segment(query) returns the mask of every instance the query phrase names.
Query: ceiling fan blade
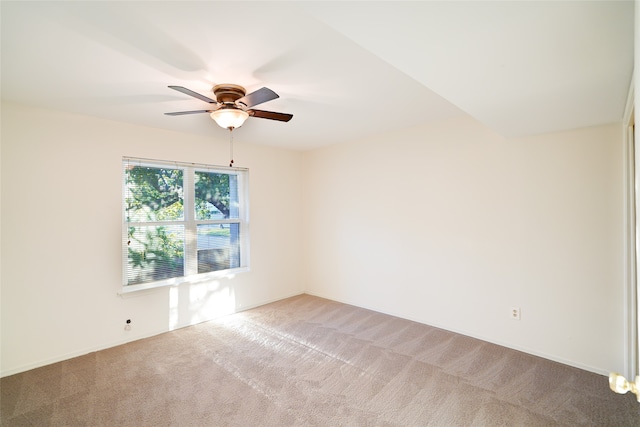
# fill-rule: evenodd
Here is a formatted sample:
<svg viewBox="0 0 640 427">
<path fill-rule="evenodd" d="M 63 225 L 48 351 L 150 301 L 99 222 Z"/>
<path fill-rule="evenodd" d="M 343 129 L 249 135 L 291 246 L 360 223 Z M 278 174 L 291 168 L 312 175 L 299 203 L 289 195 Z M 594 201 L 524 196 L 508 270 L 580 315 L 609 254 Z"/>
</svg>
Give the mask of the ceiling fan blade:
<svg viewBox="0 0 640 427">
<path fill-rule="evenodd" d="M 179 86 L 167 86 L 170 88 L 196 98 L 206 102 L 214 104 L 218 102 L 214 100 L 198 93 L 186 88 Z"/>
<path fill-rule="evenodd" d="M 194 111 L 190 111 L 174 112 L 165 113 L 163 114 L 171 116 L 184 115 L 193 114 L 206 113 L 210 113 L 216 110 L 195 110 Z"/>
<path fill-rule="evenodd" d="M 237 100 L 236 103 L 242 104 L 245 107 L 250 108 L 256 105 L 279 98 L 279 96 L 275 92 L 270 89 L 263 87 Z"/>
<path fill-rule="evenodd" d="M 291 114 L 274 112 L 259 110 L 248 110 L 247 112 L 253 117 L 262 118 L 280 121 L 287 122 L 294 116 Z"/>
</svg>

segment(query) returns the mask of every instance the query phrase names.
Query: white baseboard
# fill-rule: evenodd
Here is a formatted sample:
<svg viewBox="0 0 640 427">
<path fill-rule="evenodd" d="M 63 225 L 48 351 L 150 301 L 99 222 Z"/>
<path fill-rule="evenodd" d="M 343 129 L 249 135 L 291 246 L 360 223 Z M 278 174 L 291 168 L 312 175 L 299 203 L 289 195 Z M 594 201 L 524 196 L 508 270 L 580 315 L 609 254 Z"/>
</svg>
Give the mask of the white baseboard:
<svg viewBox="0 0 640 427">
<path fill-rule="evenodd" d="M 135 338 L 118 340 L 101 345 L 86 348 L 39 361 L 26 364 L 4 371 L 0 372 L 0 378 L 20 373 L 41 367 L 71 359 L 77 357 L 136 341 L 148 338 L 175 330 L 214 320 L 222 316 L 217 316 L 188 324 L 178 325 L 170 329 L 163 329 L 136 336 Z M 278 301 L 305 293 L 301 291 L 292 294 L 288 294 L 283 296 L 269 299 L 252 305 L 237 307 L 233 314 Z"/>
<path fill-rule="evenodd" d="M 441 329 L 487 342 L 549 360 L 566 365 L 601 375 L 608 376 L 610 372 L 574 361 L 565 359 L 532 349 L 490 339 L 484 336 L 479 335 L 433 323 L 428 324 L 421 320 L 390 312 L 382 311 L 378 309 L 362 305 L 351 301 L 338 299 L 334 298 L 318 293 L 306 291 L 306 294 L 350 305 L 377 312 L 412 321 Z"/>
</svg>

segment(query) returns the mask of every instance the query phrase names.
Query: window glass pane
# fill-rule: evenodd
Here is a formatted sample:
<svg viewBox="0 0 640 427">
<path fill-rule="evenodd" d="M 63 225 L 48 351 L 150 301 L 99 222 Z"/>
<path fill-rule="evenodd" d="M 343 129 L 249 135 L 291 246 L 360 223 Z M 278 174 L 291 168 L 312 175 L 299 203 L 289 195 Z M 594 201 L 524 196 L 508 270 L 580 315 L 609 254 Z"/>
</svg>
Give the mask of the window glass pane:
<svg viewBox="0 0 640 427">
<path fill-rule="evenodd" d="M 186 275 L 190 275 L 248 268 L 248 260 L 243 245 L 248 243 L 248 206 L 245 206 L 249 171 L 242 169 L 232 169 L 201 164 L 158 161 L 124 157 L 123 162 L 123 219 L 122 248 L 124 288 L 133 284 L 125 292 L 180 283 L 189 281 Z"/>
<path fill-rule="evenodd" d="M 183 220 L 183 173 L 182 169 L 161 168 L 138 166 L 131 166 L 126 168 L 125 177 L 126 181 L 125 196 L 126 222 L 164 221 L 177 220 Z"/>
<path fill-rule="evenodd" d="M 235 219 L 239 218 L 237 176 L 228 174 L 198 171 L 195 174 L 195 211 L 197 220 L 222 219 L 231 218 Z"/>
<path fill-rule="evenodd" d="M 216 224 L 198 225 L 197 232 L 198 273 L 203 273 L 240 267 L 240 226 L 236 223 L 231 224 Z"/>
<path fill-rule="evenodd" d="M 128 228 L 128 250 L 127 285 L 143 283 L 182 276 L 184 275 L 184 225 L 173 225 L 171 226 L 144 226 Z"/>
</svg>

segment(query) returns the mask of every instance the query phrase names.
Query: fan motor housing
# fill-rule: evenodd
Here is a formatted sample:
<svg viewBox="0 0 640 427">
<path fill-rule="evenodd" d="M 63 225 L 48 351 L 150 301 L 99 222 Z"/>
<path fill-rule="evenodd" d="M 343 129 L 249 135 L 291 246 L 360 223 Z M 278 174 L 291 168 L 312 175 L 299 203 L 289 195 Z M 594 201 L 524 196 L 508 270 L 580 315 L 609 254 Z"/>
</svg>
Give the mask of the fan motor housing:
<svg viewBox="0 0 640 427">
<path fill-rule="evenodd" d="M 235 101 L 245 96 L 247 91 L 242 86 L 231 84 L 220 84 L 213 87 L 212 91 L 216 96 L 216 101 L 223 103 L 235 103 Z"/>
</svg>

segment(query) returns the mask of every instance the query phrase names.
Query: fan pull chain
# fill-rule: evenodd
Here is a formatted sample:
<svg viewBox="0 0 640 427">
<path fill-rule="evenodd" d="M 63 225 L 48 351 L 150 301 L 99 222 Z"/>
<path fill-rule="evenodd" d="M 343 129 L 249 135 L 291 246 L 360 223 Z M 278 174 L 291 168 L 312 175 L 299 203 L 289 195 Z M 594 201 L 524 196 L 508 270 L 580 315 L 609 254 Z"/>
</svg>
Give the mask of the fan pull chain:
<svg viewBox="0 0 640 427">
<path fill-rule="evenodd" d="M 230 162 L 229 167 L 233 167 L 234 160 L 233 159 L 233 132 L 232 134 L 233 128 L 231 127 L 229 128 L 230 134 Z"/>
</svg>

